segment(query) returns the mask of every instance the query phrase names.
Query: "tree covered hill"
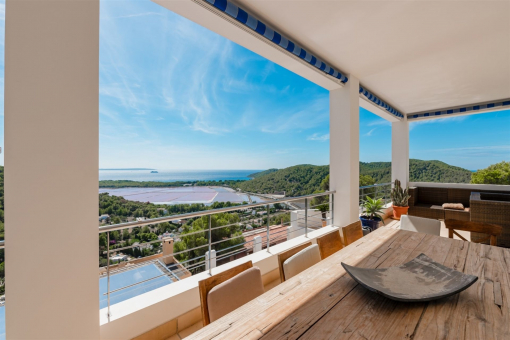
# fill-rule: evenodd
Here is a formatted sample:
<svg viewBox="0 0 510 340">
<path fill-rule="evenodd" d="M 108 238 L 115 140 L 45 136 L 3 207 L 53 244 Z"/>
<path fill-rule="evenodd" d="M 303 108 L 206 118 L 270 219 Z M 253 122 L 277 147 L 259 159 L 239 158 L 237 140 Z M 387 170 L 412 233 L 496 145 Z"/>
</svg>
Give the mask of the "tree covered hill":
<svg viewBox="0 0 510 340">
<path fill-rule="evenodd" d="M 414 159 L 409 160 L 410 181 L 419 182 L 459 183 L 469 183 L 472 175 L 471 171 L 458 167 L 449 165 L 443 162 L 435 160 L 429 161 Z M 360 174 L 371 176 L 378 183 L 391 182 L 391 162 L 378 162 L 366 163 L 360 162 Z"/>
<path fill-rule="evenodd" d="M 272 193 L 276 191 L 285 191 L 287 196 L 297 196 L 312 193 L 319 188 L 322 181 L 329 173 L 329 165 L 319 166 L 305 164 L 307 165 L 298 165 L 275 171 L 238 184 L 237 186 L 244 191 L 260 193 Z"/>
<path fill-rule="evenodd" d="M 255 178 L 259 177 L 275 172 L 279 170 L 280 169 L 272 168 L 267 170 L 255 173 L 248 175 L 247 177 L 251 178 Z"/>
<path fill-rule="evenodd" d="M 417 182 L 428 182 L 451 183 L 470 183 L 472 172 L 463 168 L 450 165 L 440 161 L 435 160 L 431 161 L 427 161 L 414 159 L 410 159 L 410 180 Z"/>
<path fill-rule="evenodd" d="M 287 196 L 296 196 L 310 194 L 319 189 L 322 181 L 329 173 L 329 166 L 299 165 L 298 165 L 270 172 L 256 177 L 251 180 L 240 183 L 236 186 L 245 191 L 259 193 L 272 193 L 278 191 L 285 191 Z M 440 161 L 427 161 L 412 159 L 410 161 L 410 180 L 418 182 L 466 183 L 470 182 L 472 173 L 468 170 L 458 167 L 452 166 Z M 374 162 L 368 163 L 360 162 L 360 176 L 363 178 L 371 177 L 375 183 L 383 183 L 391 181 L 391 162 Z"/>
<path fill-rule="evenodd" d="M 506 185 L 510 185 L 510 162 L 504 161 L 496 164 L 491 165 L 484 169 L 478 170 L 475 174 L 474 172 L 471 179 L 471 183 L 476 184 L 489 184 Z"/>
</svg>

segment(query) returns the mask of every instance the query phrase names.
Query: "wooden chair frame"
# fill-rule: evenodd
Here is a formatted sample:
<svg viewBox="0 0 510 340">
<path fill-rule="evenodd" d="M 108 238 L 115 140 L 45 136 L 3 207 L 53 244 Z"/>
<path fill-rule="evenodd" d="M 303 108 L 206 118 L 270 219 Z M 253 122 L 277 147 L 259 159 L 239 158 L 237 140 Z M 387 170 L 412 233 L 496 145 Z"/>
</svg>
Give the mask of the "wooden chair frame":
<svg viewBox="0 0 510 340">
<path fill-rule="evenodd" d="M 311 241 L 306 243 L 298 246 L 288 250 L 282 253 L 278 254 L 278 261 L 280 277 L 282 284 L 285 280 L 285 277 L 283 269 L 283 264 L 286 260 L 294 255 L 300 251 L 312 245 Z"/>
<path fill-rule="evenodd" d="M 503 228 L 499 225 L 483 223 L 479 222 L 463 221 L 451 219 L 445 220 L 445 225 L 448 230 L 449 234 L 449 238 L 453 238 L 454 235 L 458 236 L 461 240 L 468 241 L 454 230 L 459 230 L 487 234 L 488 237 L 476 243 L 490 241 L 490 246 L 497 246 L 497 237 L 501 235 Z"/>
<path fill-rule="evenodd" d="M 244 271 L 249 269 L 253 267 L 252 261 L 249 261 L 212 276 L 199 282 L 199 290 L 201 305 L 203 327 L 211 323 L 210 321 L 208 307 L 207 296 L 211 289 L 220 284 L 234 277 Z"/>
<path fill-rule="evenodd" d="M 343 240 L 344 245 L 346 246 L 354 242 L 363 237 L 363 233 L 361 221 L 357 221 L 352 223 L 342 228 Z"/>
<path fill-rule="evenodd" d="M 316 240 L 320 251 L 321 259 L 324 259 L 330 256 L 340 250 L 344 247 L 341 238 L 339 231 L 336 230 L 332 232 L 317 238 Z"/>
</svg>

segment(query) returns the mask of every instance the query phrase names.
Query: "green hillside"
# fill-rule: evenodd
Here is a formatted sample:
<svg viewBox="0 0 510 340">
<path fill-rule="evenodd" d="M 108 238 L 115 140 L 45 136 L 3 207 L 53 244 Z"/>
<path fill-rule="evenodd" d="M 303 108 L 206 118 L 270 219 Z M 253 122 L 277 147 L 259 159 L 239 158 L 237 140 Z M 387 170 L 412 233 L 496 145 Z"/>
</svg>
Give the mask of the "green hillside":
<svg viewBox="0 0 510 340">
<path fill-rule="evenodd" d="M 449 165 L 443 162 L 434 160 L 432 161 L 427 161 L 414 159 L 410 159 L 410 181 L 419 182 L 457 183 L 470 183 L 472 172 L 463 168 Z"/>
<path fill-rule="evenodd" d="M 419 182 L 459 183 L 469 183 L 471 179 L 471 171 L 458 167 L 449 165 L 443 162 L 435 160 L 429 161 L 414 159 L 409 159 L 410 164 L 409 169 L 410 181 Z M 371 176 L 378 183 L 391 182 L 391 162 L 376 162 L 366 163 L 360 162 L 360 174 Z"/>
<path fill-rule="evenodd" d="M 277 171 L 280 169 L 272 168 L 264 171 L 263 171 L 251 174 L 246 177 L 252 178 L 257 178 Z"/>
<path fill-rule="evenodd" d="M 329 166 L 301 165 L 294 166 L 272 172 L 238 184 L 237 186 L 244 191 L 259 193 L 272 193 L 276 191 L 285 191 L 287 196 L 296 196 L 313 193 L 319 187 L 321 182 L 329 174 Z"/>
<path fill-rule="evenodd" d="M 373 178 L 376 183 L 385 183 L 391 181 L 391 162 L 374 162 L 368 163 L 360 162 L 360 175 L 367 175 Z"/>
<path fill-rule="evenodd" d="M 287 196 L 296 196 L 310 194 L 319 189 L 321 181 L 329 174 L 329 166 L 298 165 L 278 170 L 272 169 L 262 172 L 251 180 L 240 183 L 236 186 L 245 191 L 259 193 L 272 193 L 278 191 L 285 191 Z M 472 173 L 468 170 L 458 167 L 452 166 L 440 161 L 427 161 L 412 159 L 410 161 L 410 180 L 418 182 L 466 183 L 470 182 Z M 391 181 L 391 162 L 376 162 L 368 163 L 360 162 L 360 176 L 369 176 L 373 179 L 375 183 L 385 183 Z"/>
</svg>

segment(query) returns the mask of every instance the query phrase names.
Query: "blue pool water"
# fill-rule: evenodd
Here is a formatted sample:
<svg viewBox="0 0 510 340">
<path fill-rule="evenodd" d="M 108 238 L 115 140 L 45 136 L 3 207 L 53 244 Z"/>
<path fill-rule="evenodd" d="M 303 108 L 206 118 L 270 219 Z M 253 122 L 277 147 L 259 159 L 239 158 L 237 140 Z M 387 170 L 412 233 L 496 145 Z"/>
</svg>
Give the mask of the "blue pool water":
<svg viewBox="0 0 510 340">
<path fill-rule="evenodd" d="M 4 340 L 6 339 L 5 330 L 5 306 L 1 306 L 0 309 L 0 340 Z"/>
<path fill-rule="evenodd" d="M 110 277 L 110 291 L 114 290 L 139 282 L 164 274 L 155 264 L 150 264 L 141 267 L 125 271 L 121 273 L 115 274 Z M 110 305 L 118 303 L 139 295 L 172 283 L 172 280 L 167 276 L 158 278 L 110 294 Z M 99 298 L 100 300 L 100 309 L 107 307 L 107 295 L 102 295 L 107 292 L 107 277 L 99 278 L 100 292 Z"/>
<path fill-rule="evenodd" d="M 144 266 L 117 274 L 112 275 L 110 278 L 110 290 L 114 290 L 123 287 L 155 277 L 164 274 L 155 264 L 150 264 Z M 136 296 L 153 290 L 172 283 L 172 281 L 169 277 L 165 276 L 116 292 L 110 295 L 110 304 L 112 305 L 126 300 Z M 100 302 L 100 308 L 104 308 L 107 307 L 107 296 L 103 295 L 107 290 L 107 277 L 99 278 L 100 290 L 99 298 Z M 0 340 L 5 340 L 5 306 L 0 306 Z"/>
</svg>

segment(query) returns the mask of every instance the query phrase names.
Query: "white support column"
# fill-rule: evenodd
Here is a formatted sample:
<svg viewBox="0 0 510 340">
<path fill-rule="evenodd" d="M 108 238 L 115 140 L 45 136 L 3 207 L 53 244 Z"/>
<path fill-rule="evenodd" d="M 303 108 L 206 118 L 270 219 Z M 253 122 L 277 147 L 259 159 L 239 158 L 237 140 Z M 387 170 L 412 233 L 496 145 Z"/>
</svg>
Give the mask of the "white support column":
<svg viewBox="0 0 510 340">
<path fill-rule="evenodd" d="M 6 339 L 99 339 L 98 215 L 98 136 L 99 48 L 99 0 L 75 1 L 8 0 L 6 8 L 5 49 L 5 208 L 6 256 Z"/>
<path fill-rule="evenodd" d="M 330 190 L 337 190 L 334 199 L 334 218 L 333 225 L 341 227 L 358 220 L 359 212 L 359 127 L 359 80 L 352 76 L 350 76 L 346 86 L 340 89 L 330 91 Z"/>
<path fill-rule="evenodd" d="M 409 125 L 407 117 L 400 121 L 392 123 L 392 183 L 396 179 L 400 180 L 403 188 L 407 186 L 409 182 Z"/>
</svg>

